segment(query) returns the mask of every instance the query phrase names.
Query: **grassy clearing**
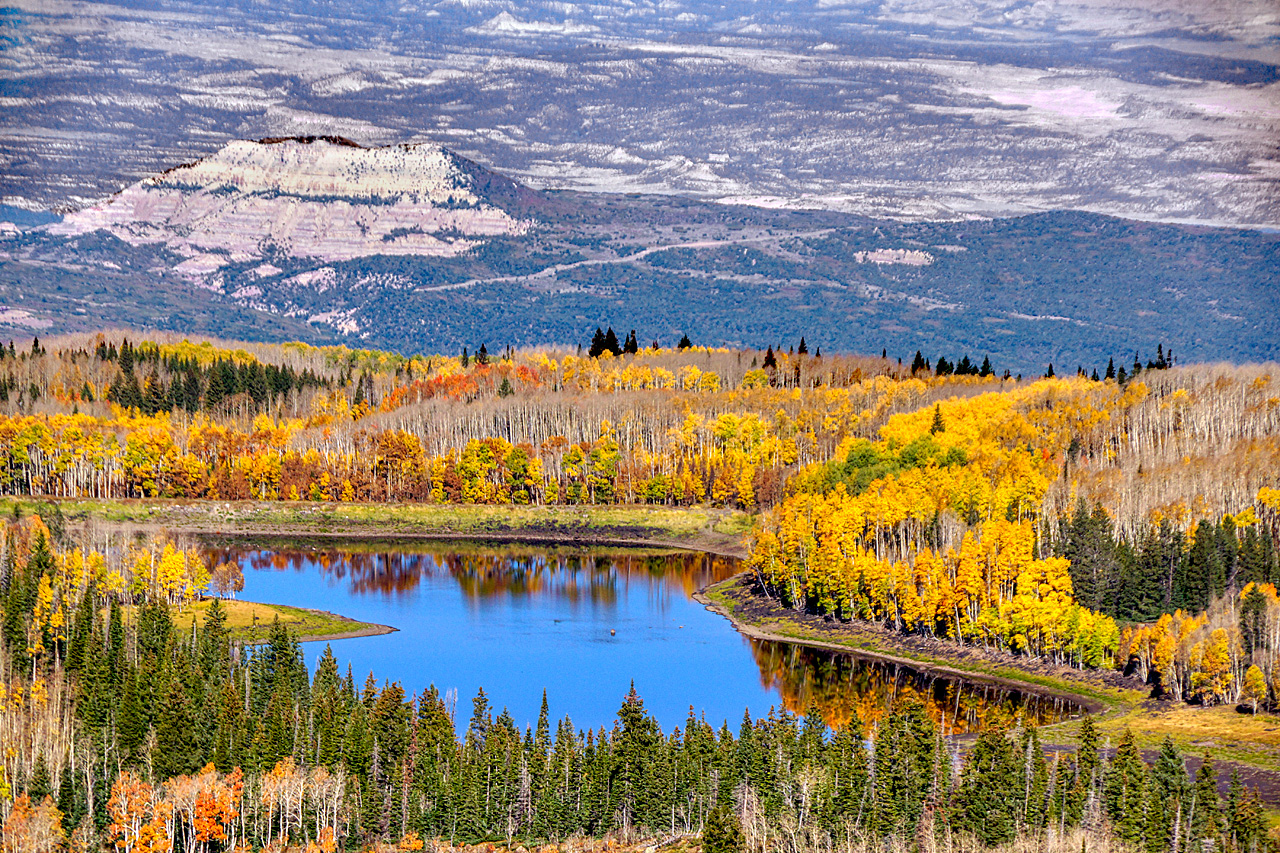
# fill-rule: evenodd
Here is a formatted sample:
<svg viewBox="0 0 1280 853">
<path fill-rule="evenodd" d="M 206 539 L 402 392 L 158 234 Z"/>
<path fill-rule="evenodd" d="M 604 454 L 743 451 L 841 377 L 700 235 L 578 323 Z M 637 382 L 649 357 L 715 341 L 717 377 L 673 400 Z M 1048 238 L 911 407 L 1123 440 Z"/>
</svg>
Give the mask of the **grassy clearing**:
<svg viewBox="0 0 1280 853">
<path fill-rule="evenodd" d="M 1158 749 L 1166 735 L 1186 754 L 1205 754 L 1271 770 L 1280 770 L 1280 719 L 1273 715 L 1240 713 L 1232 706 L 1201 707 L 1170 702 L 1148 702 L 1100 722 L 1100 730 L 1116 741 L 1128 727 L 1142 749 Z"/>
<path fill-rule="evenodd" d="M 384 626 L 358 622 L 326 612 L 293 607 L 235 600 L 221 600 L 233 640 L 246 643 L 260 642 L 268 637 L 271 626 L 276 619 L 291 628 L 300 641 L 350 634 L 365 635 L 384 632 Z M 209 599 L 196 602 L 183 608 L 175 614 L 175 625 L 181 631 L 190 631 L 193 621 L 203 625 L 213 601 Z"/>
<path fill-rule="evenodd" d="M 73 522 L 92 518 L 107 522 L 152 525 L 230 532 L 254 532 L 267 527 L 279 532 L 411 534 L 430 535 L 536 534 L 606 538 L 652 538 L 676 540 L 694 545 L 717 545 L 724 549 L 741 549 L 743 535 L 751 528 L 752 516 L 746 512 L 698 507 L 626 506 L 512 506 L 283 502 L 69 499 L 56 501 L 64 517 Z M 23 514 L 47 511 L 50 501 L 13 497 L 0 499 L 0 513 L 12 514 L 16 504 Z"/>
</svg>

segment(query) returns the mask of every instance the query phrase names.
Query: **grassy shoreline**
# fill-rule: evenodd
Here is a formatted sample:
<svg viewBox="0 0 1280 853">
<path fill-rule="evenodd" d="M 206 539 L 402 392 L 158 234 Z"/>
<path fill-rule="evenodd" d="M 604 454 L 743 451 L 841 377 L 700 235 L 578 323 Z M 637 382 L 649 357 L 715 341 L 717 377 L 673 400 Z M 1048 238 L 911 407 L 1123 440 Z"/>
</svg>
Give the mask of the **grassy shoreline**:
<svg viewBox="0 0 1280 853">
<path fill-rule="evenodd" d="M 520 506 L 282 502 L 150 499 L 42 499 L 6 497 L 0 500 L 0 513 L 12 514 L 16 505 L 22 514 L 43 513 L 54 503 L 69 524 L 96 522 L 145 529 L 167 529 L 176 533 L 232 537 L 259 534 L 323 538 L 481 539 L 544 543 L 577 543 L 624 546 L 650 546 L 697 550 L 738 558 L 746 555 L 745 538 L 753 518 L 745 512 L 698 507 L 625 506 Z"/>
<path fill-rule="evenodd" d="M 1002 684 L 1031 692 L 1058 695 L 1073 699 L 1094 713 L 1111 713 L 1140 701 L 1146 695 L 1139 691 L 1057 673 L 1035 671 L 1012 660 L 985 660 L 975 649 L 937 640 L 928 652 L 912 647 L 904 637 L 865 623 L 837 623 L 795 612 L 755 595 L 748 589 L 745 576 L 739 575 L 702 590 L 699 599 L 710 609 L 728 619 L 739 632 L 758 638 L 847 652 L 931 671 Z"/>
<path fill-rule="evenodd" d="M 365 623 L 331 612 L 307 608 L 231 599 L 216 599 L 206 598 L 182 607 L 175 616 L 175 627 L 189 632 L 194 621 L 203 624 L 209 609 L 215 600 L 219 600 L 226 614 L 226 625 L 233 641 L 251 645 L 268 641 L 273 621 L 277 620 L 291 629 L 299 642 L 319 642 L 387 634 L 397 631 L 394 627 L 373 623 Z"/>
</svg>

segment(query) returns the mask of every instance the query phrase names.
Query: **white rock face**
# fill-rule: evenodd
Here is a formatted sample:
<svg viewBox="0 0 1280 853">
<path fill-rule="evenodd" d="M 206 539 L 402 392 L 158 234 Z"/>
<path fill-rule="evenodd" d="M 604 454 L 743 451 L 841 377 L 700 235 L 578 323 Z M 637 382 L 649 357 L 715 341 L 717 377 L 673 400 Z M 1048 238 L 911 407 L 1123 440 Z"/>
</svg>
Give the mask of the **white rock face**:
<svg viewBox="0 0 1280 853">
<path fill-rule="evenodd" d="M 261 256 L 272 245 L 290 255 L 331 261 L 374 255 L 457 256 L 492 236 L 524 233 L 530 225 L 479 199 L 456 159 L 442 148 L 425 144 L 367 148 L 336 142 L 291 139 L 265 142 L 233 141 L 214 156 L 135 184 L 103 202 L 69 215 L 47 230 L 70 237 L 103 228 L 129 244 L 162 243 L 193 260 L 189 272 L 206 275 L 229 260 Z"/>
</svg>

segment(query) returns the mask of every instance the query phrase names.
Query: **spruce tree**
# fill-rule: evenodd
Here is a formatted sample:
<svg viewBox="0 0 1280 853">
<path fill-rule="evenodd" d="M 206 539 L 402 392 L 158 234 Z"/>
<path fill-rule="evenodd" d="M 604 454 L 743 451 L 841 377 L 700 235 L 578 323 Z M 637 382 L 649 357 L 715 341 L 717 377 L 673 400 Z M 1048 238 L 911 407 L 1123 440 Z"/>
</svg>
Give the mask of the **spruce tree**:
<svg viewBox="0 0 1280 853">
<path fill-rule="evenodd" d="M 989 846 L 1007 843 L 1014 838 L 1017 828 L 1017 814 L 1031 796 L 1026 787 L 1031 783 L 1018 771 L 1021 764 L 1016 758 L 1006 729 L 994 728 L 980 733 L 965 763 L 960 781 L 954 793 L 954 818 L 957 826 Z"/>
<path fill-rule="evenodd" d="M 718 806 L 709 813 L 701 834 L 703 853 L 740 853 L 744 848 L 744 837 L 736 815 L 726 807 Z"/>
<path fill-rule="evenodd" d="M 201 766 L 201 756 L 193 736 L 193 721 L 188 700 L 180 684 L 175 681 L 170 684 L 156 713 L 155 726 L 156 736 L 154 749 L 151 756 L 152 766 L 158 780 L 195 772 Z"/>
<path fill-rule="evenodd" d="M 52 791 L 50 774 L 42 750 L 37 755 L 31 774 L 27 781 L 26 792 L 34 802 L 41 802 L 46 797 L 51 795 Z"/>
<path fill-rule="evenodd" d="M 1217 791 L 1217 774 L 1210 757 L 1206 755 L 1196 773 L 1192 792 L 1189 813 L 1190 832 L 1187 839 L 1193 844 L 1204 845 L 1207 850 L 1210 844 L 1215 846 L 1219 843 L 1223 833 L 1223 825 L 1221 807 Z"/>
<path fill-rule="evenodd" d="M 1146 824 L 1145 808 L 1147 801 L 1147 769 L 1141 758 L 1131 731 L 1127 728 L 1104 777 L 1103 796 L 1105 809 L 1119 837 L 1131 845 L 1140 843 Z"/>
<path fill-rule="evenodd" d="M 604 344 L 604 349 L 615 356 L 621 355 L 621 347 L 618 341 L 615 332 L 610 326 L 605 333 Z"/>
<path fill-rule="evenodd" d="M 930 429 L 930 434 L 936 434 L 945 431 L 945 424 L 940 409 L 940 404 L 935 404 L 932 422 Z"/>
<path fill-rule="evenodd" d="M 588 355 L 593 358 L 597 358 L 602 355 L 606 348 L 606 339 L 603 330 L 598 326 L 592 338 L 588 352 Z"/>
</svg>

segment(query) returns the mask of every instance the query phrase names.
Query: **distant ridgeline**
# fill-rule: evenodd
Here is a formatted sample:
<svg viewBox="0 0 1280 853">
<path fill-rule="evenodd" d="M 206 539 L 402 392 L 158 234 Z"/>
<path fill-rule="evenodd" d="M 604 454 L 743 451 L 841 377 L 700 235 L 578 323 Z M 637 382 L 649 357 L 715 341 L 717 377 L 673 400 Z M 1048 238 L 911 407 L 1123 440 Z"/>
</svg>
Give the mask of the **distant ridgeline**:
<svg viewBox="0 0 1280 853">
<path fill-rule="evenodd" d="M 232 142 L 208 158 L 168 170 L 52 222 L 21 215 L 0 230 L 0 276 L 11 321 L 48 334 L 93 331 L 107 324 L 272 341 L 349 342 L 409 352 L 452 351 L 482 340 L 520 347 L 581 342 L 602 318 L 671 343 L 683 333 L 718 345 L 759 348 L 804 337 L 833 351 L 911 353 L 982 354 L 1017 374 L 1095 363 L 1115 351 L 1151 353 L 1163 342 L 1189 361 L 1259 362 L 1280 357 L 1280 234 L 1129 221 L 1070 210 L 982 221 L 911 223 L 869 219 L 830 211 L 771 209 L 669 197 L 535 191 L 434 145 L 364 148 L 344 139 L 304 137 Z"/>
<path fill-rule="evenodd" d="M 0 493 L 48 496 L 518 504 L 705 504 L 760 511 L 748 563 L 763 590 L 790 606 L 843 618 L 872 619 L 905 631 L 1048 657 L 1080 666 L 1130 666 L 1175 696 L 1234 703 L 1259 688 L 1269 702 L 1280 679 L 1270 625 L 1280 625 L 1277 510 L 1280 506 L 1280 381 L 1261 367 L 1172 367 L 1167 351 L 1096 380 L 1083 375 L 1020 380 L 964 356 L 932 366 L 918 352 L 912 369 L 886 357 L 825 356 L 807 345 L 750 352 L 696 347 L 686 337 L 676 349 L 640 348 L 634 330 L 621 345 L 610 328 L 584 354 L 548 349 L 424 357 L 296 344 L 135 343 L 101 336 L 5 350 L 0 362 Z M 1237 625 L 1224 598 L 1243 593 L 1254 623 Z M 1214 642 L 1227 650 L 1219 672 L 1206 670 Z M 1123 630 L 1118 623 L 1153 622 L 1156 627 Z"/>
<path fill-rule="evenodd" d="M 917 700 L 877 711 L 874 721 L 851 715 L 832 733 L 815 707 L 801 719 L 784 709 L 716 728 L 695 715 L 664 732 L 632 687 L 610 729 L 580 731 L 568 717 L 554 721 L 544 698 L 538 720 L 522 729 L 507 711 L 496 714 L 482 689 L 465 717 L 434 686 L 415 696 L 370 674 L 362 687 L 327 648 L 310 674 L 295 638 L 277 621 L 265 643 L 246 651 L 232 640 L 225 609 L 216 601 L 190 629 L 177 627 L 178 609 L 211 576 L 199 553 L 181 551 L 168 542 L 120 533 L 101 552 L 71 543 L 65 531 L 34 516 L 3 525 L 6 572 L 0 640 L 0 726 L 7 748 L 0 753 L 0 811 L 6 847 L 17 850 L 175 850 L 383 850 L 420 851 L 428 840 L 538 842 L 610 835 L 664 837 L 701 833 L 704 850 L 776 849 L 797 825 L 819 846 L 842 838 L 869 850 L 928 837 L 997 846 L 1019 838 L 1030 846 L 1069 831 L 1070 848 L 1097 849 L 1115 836 L 1146 849 L 1165 849 L 1170 837 L 1214 849 L 1254 850 L 1266 842 L 1267 822 L 1258 796 L 1234 778 L 1224 804 L 1210 759 L 1189 780 L 1183 757 L 1168 739 L 1150 766 L 1127 731 L 1109 760 L 1088 717 L 1076 750 L 1045 753 L 1035 727 L 992 720 L 962 756 Z"/>
</svg>

